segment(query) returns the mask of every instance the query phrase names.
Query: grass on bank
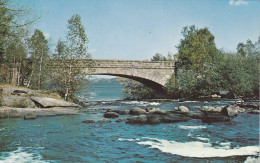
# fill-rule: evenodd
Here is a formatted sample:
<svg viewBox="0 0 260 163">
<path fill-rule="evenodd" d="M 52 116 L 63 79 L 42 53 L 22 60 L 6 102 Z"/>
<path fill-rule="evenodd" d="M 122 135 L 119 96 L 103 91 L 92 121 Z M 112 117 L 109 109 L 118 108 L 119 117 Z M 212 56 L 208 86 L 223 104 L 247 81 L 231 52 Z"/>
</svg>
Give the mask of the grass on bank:
<svg viewBox="0 0 260 163">
<path fill-rule="evenodd" d="M 20 86 L 16 86 L 8 84 L 1 84 L 0 87 L 0 107 L 3 100 L 2 98 L 6 96 L 4 92 L 3 93 L 3 88 L 10 88 L 22 90 L 29 92 L 30 90 L 30 93 L 29 94 L 21 95 L 19 96 L 29 97 L 27 96 L 32 96 L 45 97 L 52 98 L 60 100 L 64 100 L 58 93 L 52 90 L 32 90 L 28 88 Z M 25 103 L 22 101 L 19 103 Z M 14 105 L 16 105 L 15 103 Z M 25 104 L 21 104 L 23 105 Z"/>
</svg>

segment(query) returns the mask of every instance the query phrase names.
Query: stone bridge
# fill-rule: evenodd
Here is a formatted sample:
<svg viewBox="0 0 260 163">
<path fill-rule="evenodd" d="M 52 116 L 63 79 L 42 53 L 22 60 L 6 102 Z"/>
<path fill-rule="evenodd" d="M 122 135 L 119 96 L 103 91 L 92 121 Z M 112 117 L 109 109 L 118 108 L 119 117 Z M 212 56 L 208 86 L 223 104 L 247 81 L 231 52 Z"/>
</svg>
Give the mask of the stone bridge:
<svg viewBox="0 0 260 163">
<path fill-rule="evenodd" d="M 127 78 L 143 83 L 143 84 L 156 90 L 162 90 L 162 89 L 165 85 L 167 81 L 175 72 L 175 61 L 151 61 L 131 60 L 93 60 L 94 62 L 93 70 L 90 73 L 86 67 L 83 71 L 88 74 L 97 75 L 109 75 Z"/>
<path fill-rule="evenodd" d="M 50 66 L 58 67 L 62 66 L 69 67 L 70 63 L 77 63 L 77 67 L 81 67 L 83 71 L 82 73 L 92 75 L 108 75 L 122 77 L 131 79 L 139 82 L 155 90 L 162 91 L 167 81 L 175 72 L 175 61 L 156 61 L 134 60 L 104 60 L 100 59 L 87 60 L 81 59 L 69 60 L 66 62 L 62 62 L 62 65 L 60 65 L 59 61 L 53 59 L 49 61 Z M 93 69 L 87 69 L 91 63 Z"/>
</svg>

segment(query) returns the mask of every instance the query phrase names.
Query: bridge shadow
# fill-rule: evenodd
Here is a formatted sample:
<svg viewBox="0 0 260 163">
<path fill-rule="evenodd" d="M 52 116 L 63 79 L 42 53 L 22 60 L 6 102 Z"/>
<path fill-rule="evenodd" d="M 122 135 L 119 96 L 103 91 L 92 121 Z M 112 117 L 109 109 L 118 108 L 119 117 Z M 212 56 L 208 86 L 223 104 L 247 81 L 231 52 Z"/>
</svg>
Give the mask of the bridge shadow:
<svg viewBox="0 0 260 163">
<path fill-rule="evenodd" d="M 103 74 L 94 74 L 97 75 L 104 75 L 109 76 L 120 77 L 133 80 L 138 82 L 141 83 L 147 87 L 151 88 L 152 89 L 160 96 L 164 95 L 166 92 L 164 86 L 163 86 L 160 84 L 150 80 L 144 78 L 133 76 L 118 74 L 111 74 L 105 73 Z"/>
</svg>

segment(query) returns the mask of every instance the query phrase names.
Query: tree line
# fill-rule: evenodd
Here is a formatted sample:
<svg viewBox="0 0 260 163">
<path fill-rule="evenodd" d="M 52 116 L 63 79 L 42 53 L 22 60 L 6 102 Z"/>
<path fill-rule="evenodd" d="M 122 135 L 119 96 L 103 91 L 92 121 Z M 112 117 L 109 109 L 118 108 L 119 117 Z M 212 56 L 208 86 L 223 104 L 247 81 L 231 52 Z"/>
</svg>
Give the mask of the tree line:
<svg viewBox="0 0 260 163">
<path fill-rule="evenodd" d="M 260 36 L 257 42 L 253 43 L 250 39 L 245 43 L 238 43 L 236 52 L 226 52 L 216 47 L 214 35 L 210 32 L 208 28 L 204 28 L 198 29 L 193 25 L 184 27 L 182 31 L 182 38 L 177 46 L 178 52 L 175 56 L 177 70 L 174 75 L 170 78 L 165 86 L 168 98 L 189 98 L 208 97 L 211 95 L 216 94 L 232 98 L 243 97 L 251 98 L 255 97 L 255 98 L 259 97 L 259 67 L 260 45 Z M 156 93 L 151 89 L 139 83 L 132 82 L 129 81 L 124 83 L 125 87 L 126 85 L 125 92 L 128 98 L 138 99 L 156 97 Z M 172 59 L 172 57 L 166 57 L 160 54 L 157 54 L 150 60 L 155 61 L 164 61 Z"/>
<path fill-rule="evenodd" d="M 83 24 L 82 24 L 80 15 L 76 14 L 74 15 L 68 20 L 66 36 L 64 39 L 59 39 L 54 54 L 50 51 L 51 46 L 49 40 L 45 37 L 43 32 L 39 29 L 32 30 L 30 25 L 40 18 L 38 17 L 40 16 L 28 17 L 28 14 L 33 15 L 30 8 L 19 7 L 21 8 L 10 7 L 12 2 L 8 1 L 0 0 L 0 84 L 8 84 L 27 87 L 32 89 L 43 90 L 53 90 L 57 91 L 67 100 L 75 101 L 75 96 L 79 91 L 83 89 L 88 81 L 84 74 L 79 67 L 80 65 L 76 64 L 75 60 L 84 59 L 88 59 L 90 63 L 87 67 L 91 69 L 91 56 L 88 52 L 88 46 L 87 48 L 88 39 Z M 51 61 L 56 67 L 50 66 Z"/>
</svg>

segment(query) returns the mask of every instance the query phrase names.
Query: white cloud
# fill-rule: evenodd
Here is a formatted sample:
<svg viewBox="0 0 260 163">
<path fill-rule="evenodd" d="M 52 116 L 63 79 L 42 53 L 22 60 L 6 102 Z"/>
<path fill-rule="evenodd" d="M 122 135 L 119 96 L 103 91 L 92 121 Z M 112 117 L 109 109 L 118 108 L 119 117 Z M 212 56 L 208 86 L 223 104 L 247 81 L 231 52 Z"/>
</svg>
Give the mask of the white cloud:
<svg viewBox="0 0 260 163">
<path fill-rule="evenodd" d="M 48 33 L 44 33 L 44 36 L 47 41 L 51 36 L 52 35 Z"/>
<path fill-rule="evenodd" d="M 233 6 L 246 5 L 248 4 L 248 2 L 244 0 L 230 0 L 229 3 L 229 5 Z"/>
<path fill-rule="evenodd" d="M 96 52 L 96 49 L 90 49 L 89 52 L 91 53 L 92 52 Z"/>
</svg>

